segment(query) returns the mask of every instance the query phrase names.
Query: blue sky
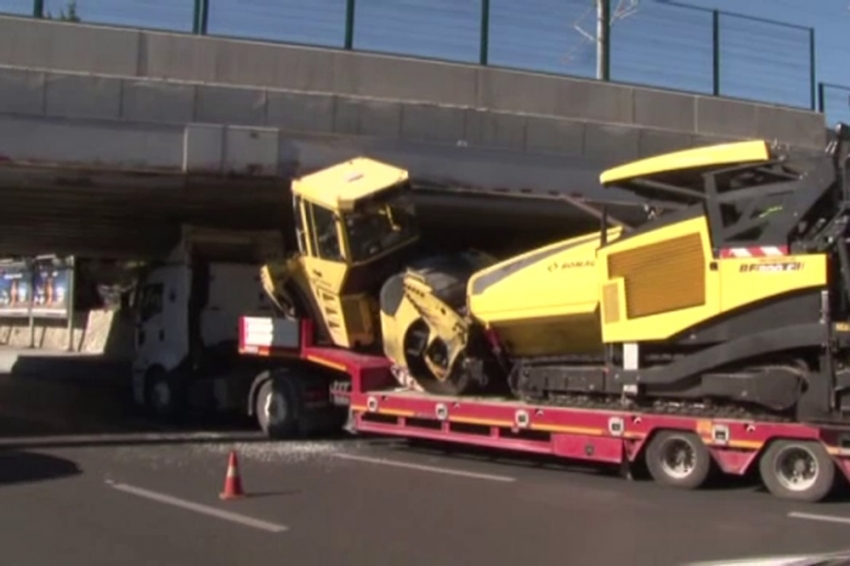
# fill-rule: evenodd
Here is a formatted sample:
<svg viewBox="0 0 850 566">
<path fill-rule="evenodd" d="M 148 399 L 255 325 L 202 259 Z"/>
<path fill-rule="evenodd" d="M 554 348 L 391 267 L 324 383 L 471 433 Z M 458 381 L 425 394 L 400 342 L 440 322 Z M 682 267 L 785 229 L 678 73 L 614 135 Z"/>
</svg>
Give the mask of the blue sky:
<svg viewBox="0 0 850 566">
<path fill-rule="evenodd" d="M 637 11 L 616 21 L 612 34 L 612 80 L 701 92 L 712 91 L 711 13 L 680 5 L 720 10 L 816 28 L 817 80 L 849 86 L 846 90 L 827 89 L 828 120 L 850 120 L 850 72 L 846 62 L 850 56 L 850 0 L 672 0 L 639 0 Z M 593 77 L 595 72 L 595 49 L 580 30 L 594 34 L 594 0 L 491 0 L 490 64 Z M 357 0 L 355 48 L 472 62 L 477 60 L 479 48 L 480 0 Z M 721 93 L 727 95 L 807 107 L 810 102 L 808 31 L 727 16 L 721 17 Z M 345 0 L 211 0 L 209 33 L 331 46 L 343 45 Z M 79 14 L 86 21 L 190 31 L 192 23 L 193 0 L 77 0 Z M 0 12 L 31 13 L 32 0 L 0 0 Z M 44 0 L 49 10 L 57 13 L 66 0 Z"/>
</svg>

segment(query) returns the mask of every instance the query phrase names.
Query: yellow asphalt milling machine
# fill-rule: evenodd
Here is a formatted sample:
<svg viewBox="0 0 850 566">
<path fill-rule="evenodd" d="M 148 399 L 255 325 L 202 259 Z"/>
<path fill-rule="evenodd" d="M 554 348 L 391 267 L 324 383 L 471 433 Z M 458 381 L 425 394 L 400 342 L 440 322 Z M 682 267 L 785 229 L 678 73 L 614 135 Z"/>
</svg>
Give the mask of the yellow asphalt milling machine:
<svg viewBox="0 0 850 566">
<path fill-rule="evenodd" d="M 502 261 L 478 252 L 440 253 L 421 248 L 410 193 L 415 189 L 406 171 L 362 157 L 304 177 L 292 184 L 299 252 L 286 261 L 269 263 L 262 269 L 266 289 L 285 315 L 313 319 L 325 344 L 388 356 L 401 384 L 440 395 L 506 394 L 528 401 L 568 406 L 633 408 L 647 411 L 813 421 L 840 421 L 850 410 L 850 258 L 847 247 L 850 129 L 842 123 L 824 152 L 783 149 L 762 141 L 744 141 L 679 151 L 633 162 L 602 172 L 601 185 L 631 192 L 646 208 L 645 220 L 632 226 L 612 219 L 602 204 L 600 230 L 539 248 Z"/>
</svg>

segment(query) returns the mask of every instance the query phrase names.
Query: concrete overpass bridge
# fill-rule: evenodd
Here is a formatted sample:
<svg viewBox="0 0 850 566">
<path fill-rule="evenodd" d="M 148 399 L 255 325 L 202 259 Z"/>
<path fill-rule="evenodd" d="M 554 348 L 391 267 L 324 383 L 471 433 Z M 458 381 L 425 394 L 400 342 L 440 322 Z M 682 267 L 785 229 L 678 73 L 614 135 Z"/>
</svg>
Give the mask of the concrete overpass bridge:
<svg viewBox="0 0 850 566">
<path fill-rule="evenodd" d="M 802 147 L 822 148 L 826 138 L 824 117 L 817 113 L 763 104 L 534 73 L 383 55 L 0 16 L 0 254 L 50 252 L 118 257 L 162 254 L 174 243 L 181 221 L 236 228 L 271 228 L 286 221 L 290 177 L 362 153 L 407 167 L 414 175 L 481 187 L 563 192 L 598 197 L 597 173 L 606 166 L 645 155 L 724 140 L 767 138 Z M 555 232 L 589 219 L 570 207 L 524 201 L 507 210 L 495 202 L 485 214 L 479 201 L 423 196 L 426 216 L 436 222 L 474 220 L 493 237 L 505 236 L 505 226 Z"/>
</svg>

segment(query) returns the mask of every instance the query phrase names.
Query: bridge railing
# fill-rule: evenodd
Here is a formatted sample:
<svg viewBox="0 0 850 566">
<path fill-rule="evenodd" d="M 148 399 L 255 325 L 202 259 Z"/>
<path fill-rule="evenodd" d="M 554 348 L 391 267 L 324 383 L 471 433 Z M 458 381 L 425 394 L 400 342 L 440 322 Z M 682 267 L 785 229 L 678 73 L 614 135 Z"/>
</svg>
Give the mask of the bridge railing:
<svg viewBox="0 0 850 566">
<path fill-rule="evenodd" d="M 373 0 L 76 0 L 0 0 L 0 12 L 31 15 L 37 18 L 59 18 L 198 34 L 334 47 L 342 49 L 389 53 L 593 78 L 597 76 L 596 45 L 597 21 L 596 0 L 409 0 L 401 1 Z M 677 4 L 674 0 L 659 2 L 610 0 L 610 62 L 604 70 L 603 80 L 751 100 L 816 110 L 818 95 L 815 74 L 815 33 L 813 28 Z M 68 16 L 72 3 L 76 12 Z"/>
</svg>

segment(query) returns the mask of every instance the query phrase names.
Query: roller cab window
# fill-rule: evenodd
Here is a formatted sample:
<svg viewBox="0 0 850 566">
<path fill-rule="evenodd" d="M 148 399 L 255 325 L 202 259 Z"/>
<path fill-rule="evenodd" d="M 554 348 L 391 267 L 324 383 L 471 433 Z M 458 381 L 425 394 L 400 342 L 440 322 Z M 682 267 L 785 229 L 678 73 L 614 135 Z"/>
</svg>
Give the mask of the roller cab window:
<svg viewBox="0 0 850 566">
<path fill-rule="evenodd" d="M 344 215 L 344 222 L 349 248 L 351 263 L 362 263 L 406 245 L 418 235 L 413 204 L 409 199 L 403 196 L 399 196 L 392 199 L 364 203 L 354 211 Z"/>
</svg>

